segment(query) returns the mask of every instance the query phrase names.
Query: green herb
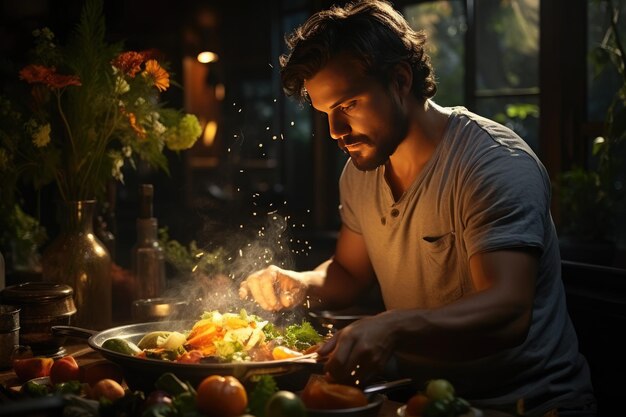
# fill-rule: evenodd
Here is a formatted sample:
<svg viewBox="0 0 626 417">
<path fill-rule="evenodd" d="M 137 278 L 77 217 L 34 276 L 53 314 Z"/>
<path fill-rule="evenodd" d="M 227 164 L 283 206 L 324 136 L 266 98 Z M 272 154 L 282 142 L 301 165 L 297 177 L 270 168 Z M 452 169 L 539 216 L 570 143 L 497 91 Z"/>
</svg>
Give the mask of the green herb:
<svg viewBox="0 0 626 417">
<path fill-rule="evenodd" d="M 287 327 L 284 336 L 286 345 L 290 348 L 302 351 L 305 350 L 318 343 L 322 340 L 322 336 L 317 332 L 309 322 L 303 320 L 301 324 L 294 324 Z"/>
<path fill-rule="evenodd" d="M 170 238 L 167 226 L 158 230 L 160 246 L 163 248 L 166 261 L 175 269 L 180 273 L 187 276 L 198 273 L 209 275 L 213 275 L 225 271 L 225 265 L 226 253 L 224 249 L 218 248 L 213 251 L 207 251 L 198 247 L 197 243 L 194 239 L 186 246 L 177 241 Z"/>
<path fill-rule="evenodd" d="M 273 394 L 278 391 L 278 388 L 275 379 L 270 375 L 260 375 L 255 377 L 255 384 L 249 394 L 248 412 L 257 417 L 265 417 L 265 406 Z"/>
</svg>

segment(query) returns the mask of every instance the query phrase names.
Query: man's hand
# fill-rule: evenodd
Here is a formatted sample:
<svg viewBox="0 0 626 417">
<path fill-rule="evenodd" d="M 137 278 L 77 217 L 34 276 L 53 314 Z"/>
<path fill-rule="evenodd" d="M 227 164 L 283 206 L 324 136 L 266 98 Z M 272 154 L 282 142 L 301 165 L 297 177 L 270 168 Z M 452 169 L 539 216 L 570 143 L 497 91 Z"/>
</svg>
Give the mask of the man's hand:
<svg viewBox="0 0 626 417">
<path fill-rule="evenodd" d="M 271 311 L 276 311 L 287 308 L 292 308 L 303 303 L 305 299 L 308 285 L 304 282 L 300 273 L 293 271 L 285 270 L 273 265 L 256 272 L 247 277 L 240 285 L 239 294 L 240 298 L 245 299 L 253 298 L 263 309 Z"/>
<path fill-rule="evenodd" d="M 394 318 L 391 311 L 374 316 L 361 319 L 340 330 L 325 344 L 316 352 L 322 357 L 329 356 L 324 369 L 336 381 L 352 385 L 365 385 L 367 381 L 381 373 L 394 351 L 396 338 Z"/>
</svg>

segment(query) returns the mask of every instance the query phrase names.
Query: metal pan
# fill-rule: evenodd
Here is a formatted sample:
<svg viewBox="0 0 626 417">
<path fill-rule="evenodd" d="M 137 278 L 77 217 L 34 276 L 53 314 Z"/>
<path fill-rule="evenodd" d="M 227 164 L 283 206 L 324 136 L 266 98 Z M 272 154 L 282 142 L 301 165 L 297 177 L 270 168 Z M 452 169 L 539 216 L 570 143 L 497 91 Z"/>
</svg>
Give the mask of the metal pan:
<svg viewBox="0 0 626 417">
<path fill-rule="evenodd" d="M 316 367 L 315 354 L 297 358 L 281 360 L 234 363 L 199 363 L 191 364 L 144 358 L 140 358 L 106 349 L 101 346 L 109 338 L 120 338 L 136 343 L 147 333 L 155 331 L 177 331 L 181 332 L 192 328 L 194 321 L 160 321 L 154 322 L 134 324 L 116 327 L 102 331 L 96 331 L 69 326 L 52 326 L 52 333 L 58 336 L 76 337 L 86 339 L 90 347 L 101 354 L 105 358 L 119 365 L 123 370 L 127 384 L 132 388 L 136 389 L 149 390 L 153 389 L 153 384 L 163 373 L 172 372 L 181 379 L 197 385 L 206 377 L 210 375 L 232 375 L 244 382 L 252 376 L 265 374 L 274 375 L 281 375 L 293 373 L 307 368 L 313 371 Z"/>
</svg>

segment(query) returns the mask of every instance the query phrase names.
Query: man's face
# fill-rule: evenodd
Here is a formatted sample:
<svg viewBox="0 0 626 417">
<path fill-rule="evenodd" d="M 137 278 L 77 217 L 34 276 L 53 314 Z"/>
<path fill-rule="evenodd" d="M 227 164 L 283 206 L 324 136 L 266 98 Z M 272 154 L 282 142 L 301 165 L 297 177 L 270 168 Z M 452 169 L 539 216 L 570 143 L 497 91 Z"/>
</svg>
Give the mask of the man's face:
<svg viewBox="0 0 626 417">
<path fill-rule="evenodd" d="M 355 166 L 361 170 L 372 170 L 384 164 L 395 151 L 400 142 L 405 138 L 408 128 L 408 119 L 398 97 L 397 89 L 387 88 L 374 78 L 365 74 L 360 62 L 345 56 L 340 56 L 333 59 L 314 76 L 304 82 L 314 108 L 327 115 L 331 137 L 337 140 L 339 147 L 350 155 Z"/>
</svg>

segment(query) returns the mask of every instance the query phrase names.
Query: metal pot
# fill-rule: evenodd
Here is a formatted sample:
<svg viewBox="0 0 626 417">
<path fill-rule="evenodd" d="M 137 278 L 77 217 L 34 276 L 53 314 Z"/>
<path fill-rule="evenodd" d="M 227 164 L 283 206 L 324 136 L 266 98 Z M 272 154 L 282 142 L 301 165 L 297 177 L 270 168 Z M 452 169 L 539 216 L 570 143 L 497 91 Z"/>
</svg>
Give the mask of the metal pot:
<svg viewBox="0 0 626 417">
<path fill-rule="evenodd" d="M 77 337 L 86 339 L 89 346 L 107 359 L 119 365 L 124 372 L 126 382 L 131 388 L 148 391 L 154 389 L 153 384 L 163 373 L 172 372 L 181 379 L 196 385 L 209 375 L 232 375 L 244 382 L 252 376 L 266 374 L 279 376 L 288 374 L 294 376 L 294 380 L 300 380 L 301 376 L 292 375 L 302 371 L 308 374 L 319 366 L 312 355 L 284 360 L 232 363 L 180 363 L 155 359 L 141 358 L 109 350 L 102 347 L 103 343 L 109 338 L 121 338 L 137 344 L 145 334 L 155 331 L 177 331 L 182 332 L 192 328 L 194 321 L 160 321 L 154 322 L 134 324 L 111 328 L 101 332 L 69 326 L 53 326 L 52 331 L 56 336 Z"/>
<path fill-rule="evenodd" d="M 3 303 L 13 305 L 20 308 L 20 324 L 19 339 L 20 345 L 29 345 L 37 356 L 59 356 L 63 354 L 62 346 L 65 341 L 64 337 L 52 336 L 51 327 L 57 325 L 71 325 L 73 316 L 77 313 L 73 298 L 73 289 L 67 285 L 45 282 L 28 282 L 11 286 L 4 289 L 0 292 L 0 299 Z"/>
</svg>

